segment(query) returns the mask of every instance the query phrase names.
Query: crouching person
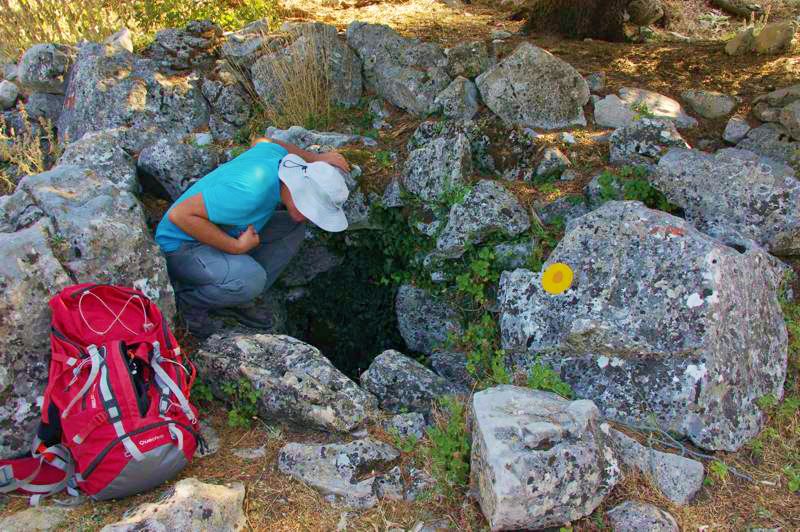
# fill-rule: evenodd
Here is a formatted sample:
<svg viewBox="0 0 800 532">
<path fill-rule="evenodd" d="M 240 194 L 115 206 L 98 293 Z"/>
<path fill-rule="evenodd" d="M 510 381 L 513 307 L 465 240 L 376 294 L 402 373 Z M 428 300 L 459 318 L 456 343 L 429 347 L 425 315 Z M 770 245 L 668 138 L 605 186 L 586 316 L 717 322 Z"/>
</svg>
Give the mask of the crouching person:
<svg viewBox="0 0 800 532">
<path fill-rule="evenodd" d="M 160 222 L 156 232 L 156 240 L 166 257 L 169 274 L 176 292 L 179 307 L 190 332 L 204 338 L 218 330 L 220 321 L 213 316 L 229 316 L 250 327 L 267 330 L 272 327 L 272 316 L 261 298 L 262 293 L 273 284 L 299 249 L 304 238 L 305 221 L 309 221 L 326 231 L 337 232 L 347 229 L 347 221 L 342 207 L 349 194 L 341 172 L 350 170 L 346 161 L 339 153 L 314 154 L 287 143 L 262 138 L 256 140 L 250 149 L 197 181 L 177 199 Z"/>
</svg>

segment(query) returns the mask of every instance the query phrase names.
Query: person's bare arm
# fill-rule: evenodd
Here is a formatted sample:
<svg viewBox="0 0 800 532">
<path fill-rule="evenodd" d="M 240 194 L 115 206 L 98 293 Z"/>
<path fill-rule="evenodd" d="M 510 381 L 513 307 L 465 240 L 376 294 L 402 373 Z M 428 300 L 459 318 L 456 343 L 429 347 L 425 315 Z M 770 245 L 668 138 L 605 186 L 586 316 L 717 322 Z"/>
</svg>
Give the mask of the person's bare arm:
<svg viewBox="0 0 800 532">
<path fill-rule="evenodd" d="M 201 192 L 174 206 L 168 214 L 169 220 L 189 235 L 203 243 L 230 254 L 245 254 L 259 244 L 259 237 L 252 225 L 237 238 L 233 238 L 208 219 L 208 216 Z"/>
<path fill-rule="evenodd" d="M 350 168 L 345 158 L 339 153 L 334 151 L 323 153 L 316 153 L 304 150 L 295 145 L 274 139 L 263 137 L 253 139 L 252 147 L 261 142 L 269 142 L 277 144 L 284 148 L 291 154 L 297 155 L 308 162 L 315 162 L 319 161 L 326 162 L 343 170 L 349 172 Z"/>
</svg>

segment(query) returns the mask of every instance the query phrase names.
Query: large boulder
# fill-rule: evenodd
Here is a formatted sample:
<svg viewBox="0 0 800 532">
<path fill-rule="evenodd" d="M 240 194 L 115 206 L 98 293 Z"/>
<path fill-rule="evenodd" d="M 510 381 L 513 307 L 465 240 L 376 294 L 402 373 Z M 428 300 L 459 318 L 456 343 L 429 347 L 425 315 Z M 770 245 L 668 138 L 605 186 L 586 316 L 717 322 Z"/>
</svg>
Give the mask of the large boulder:
<svg viewBox="0 0 800 532">
<path fill-rule="evenodd" d="M 256 60 L 266 53 L 277 51 L 280 47 L 277 43 L 273 44 L 269 38 L 269 19 L 259 19 L 236 31 L 225 33 L 225 40 L 222 45 L 220 51 L 226 61 L 247 72 Z"/>
<path fill-rule="evenodd" d="M 473 396 L 471 404 L 472 447 L 471 454 L 471 482 L 482 510 L 492 531 L 555 527 L 591 514 L 621 478 L 618 462 L 599 428 L 600 413 L 592 401 L 569 401 L 551 393 L 505 385 L 478 392 Z"/>
<path fill-rule="evenodd" d="M 437 240 L 436 244 L 438 253 L 449 258 L 458 258 L 463 254 L 467 245 L 480 243 L 492 233 L 499 233 L 511 237 L 515 236 L 527 230 L 530 226 L 530 220 L 526 210 L 519 202 L 516 197 L 498 182 L 490 180 L 481 180 L 471 189 L 462 202 L 451 207 L 447 224 Z"/>
<path fill-rule="evenodd" d="M 137 166 L 139 171 L 154 180 L 162 186 L 172 200 L 176 199 L 195 182 L 216 168 L 219 162 L 217 153 L 210 149 L 193 144 L 182 142 L 178 139 L 163 137 L 155 143 L 144 148 L 138 158 Z"/>
<path fill-rule="evenodd" d="M 396 106 L 410 113 L 423 116 L 436 110 L 435 97 L 450 84 L 450 77 L 447 72 L 448 60 L 439 44 L 423 43 L 416 39 L 404 39 L 388 26 L 355 21 L 347 27 L 347 41 L 362 60 L 365 80 L 368 89 L 372 90 Z"/>
<path fill-rule="evenodd" d="M 405 284 L 399 288 L 396 298 L 395 307 L 400 332 L 407 346 L 410 350 L 428 354 L 445 342 L 450 334 L 457 336 L 463 332 L 457 313 L 444 302 L 433 296 L 423 289 Z"/>
<path fill-rule="evenodd" d="M 207 68 L 212 65 L 218 56 L 218 49 L 222 40 L 222 31 L 220 27 L 212 22 L 206 20 L 202 21 L 191 21 L 183 29 L 171 28 L 158 31 L 155 36 L 154 40 L 147 48 L 144 53 L 153 60 L 160 70 L 167 72 Z"/>
<path fill-rule="evenodd" d="M 670 148 L 690 148 L 670 120 L 642 118 L 631 125 L 619 128 L 610 136 L 610 162 L 616 165 L 627 165 L 651 167 L 657 162 L 661 155 Z"/>
<path fill-rule="evenodd" d="M 252 110 L 252 99 L 245 91 L 234 75 L 224 70 L 220 70 L 203 80 L 201 88 L 204 98 L 208 101 L 211 112 L 209 120 L 209 128 L 215 140 L 225 142 L 233 140 L 238 132 L 246 125 Z"/>
<path fill-rule="evenodd" d="M 641 203 L 613 201 L 571 222 L 545 266 L 558 262 L 568 264 L 575 274 L 571 288 L 559 296 L 550 295 L 540 286 L 541 275 L 523 269 L 502 273 L 499 292 L 502 347 L 516 354 L 512 363 L 527 367 L 537 358 L 557 369 L 580 397 L 593 399 L 608 418 L 639 424 L 653 417 L 664 429 L 688 436 L 695 444 L 710 449 L 736 450 L 759 431 L 764 418 L 755 401 L 766 394 L 782 397 L 787 364 L 787 334 L 776 292 L 782 275 L 773 258 L 757 248 L 738 251 L 702 233 L 682 219 L 644 207 Z"/>
<path fill-rule="evenodd" d="M 267 55 L 262 56 L 251 66 L 251 76 L 255 90 L 263 102 L 279 105 L 286 90 L 304 90 L 299 87 L 287 87 L 286 83 L 296 83 L 303 78 L 302 72 L 315 70 L 324 76 L 324 80 L 330 93 L 330 99 L 332 103 L 349 107 L 357 104 L 362 92 L 361 62 L 358 57 L 337 34 L 335 26 L 316 23 L 286 23 L 281 28 L 288 36 L 289 43 L 283 48 Z M 291 79 L 297 73 L 298 80 Z M 307 74 L 309 79 L 313 79 L 312 74 Z"/>
<path fill-rule="evenodd" d="M 212 392 L 220 398 L 226 398 L 221 386 L 228 382 L 237 382 L 241 379 L 249 380 L 253 388 L 259 391 L 258 413 L 266 419 L 278 421 L 306 429 L 311 428 L 335 432 L 349 432 L 361 426 L 377 406 L 375 398 L 360 388 L 332 365 L 316 348 L 288 336 L 278 335 L 232 333 L 227 335 L 214 335 L 201 345 L 193 360 L 211 384 Z"/>
<path fill-rule="evenodd" d="M 800 140 L 793 140 L 786 128 L 779 124 L 773 123 L 768 123 L 750 130 L 744 138 L 736 146 L 737 148 L 750 151 L 783 162 L 800 172 Z"/>
<path fill-rule="evenodd" d="M 412 194 L 427 202 L 438 200 L 447 193 L 465 185 L 473 171 L 489 165 L 488 152 L 488 140 L 478 127 L 471 121 L 448 121 L 439 122 L 427 121 L 422 123 L 409 140 L 407 145 L 408 155 L 400 177 L 403 187 Z"/>
<path fill-rule="evenodd" d="M 486 105 L 509 125 L 519 125 L 545 129 L 556 129 L 587 124 L 582 107 L 589 101 L 590 93 L 586 81 L 572 66 L 540 48 L 526 42 L 519 45 L 515 51 L 497 64 L 476 78 L 476 84 Z"/>
<path fill-rule="evenodd" d="M 179 481 L 164 494 L 157 502 L 145 503 L 126 512 L 120 521 L 103 527 L 101 532 L 131 532 L 149 530 L 153 531 L 180 530 L 201 530 L 217 532 L 238 532 L 246 528 L 247 523 L 243 505 L 245 494 L 245 486 L 239 482 L 229 485 L 211 484 L 199 481 L 194 478 L 187 478 Z"/>
<path fill-rule="evenodd" d="M 776 255 L 800 255 L 800 183 L 786 166 L 782 172 L 760 162 L 756 154 L 742 150 L 722 150 L 712 155 L 697 150 L 671 149 L 659 162 L 657 169 L 649 178 L 656 188 L 663 192 L 669 201 L 682 208 L 687 219 L 703 232 L 727 242 L 747 245 L 752 240 Z"/>
<path fill-rule="evenodd" d="M 369 438 L 365 438 L 345 444 L 318 445 L 314 444 L 288 443 L 280 451 L 278 457 L 278 470 L 313 487 L 322 493 L 328 501 L 340 506 L 356 509 L 367 509 L 377 504 L 380 493 L 378 489 L 383 476 L 374 476 L 360 480 L 361 475 L 378 467 L 386 468 L 400 456 L 399 452 L 388 444 Z"/>
<path fill-rule="evenodd" d="M 642 118 L 654 118 L 672 121 L 679 128 L 691 128 L 697 126 L 697 120 L 688 115 L 677 101 L 661 94 L 642 89 L 625 87 L 619 90 L 619 96 L 612 94 L 594 102 L 594 117 L 598 126 L 614 128 L 629 127 L 633 125 Z"/>
<path fill-rule="evenodd" d="M 23 54 L 17 67 L 17 79 L 24 92 L 43 92 L 57 94 L 64 94 L 67 76 L 73 61 L 75 52 L 73 48 L 65 45 L 47 43 L 34 45 Z"/>
<path fill-rule="evenodd" d="M 429 413 L 439 397 L 461 394 L 461 389 L 435 373 L 418 362 L 394 350 L 387 350 L 378 356 L 361 376 L 361 385 L 378 398 L 382 409 L 393 412 L 409 411 L 414 412 Z"/>
<path fill-rule="evenodd" d="M 200 90 L 198 76 L 193 72 L 168 76 L 158 73 L 156 63 L 120 49 L 93 43 L 85 43 L 80 48 L 69 78 L 63 110 L 58 121 L 58 130 L 61 138 L 71 142 L 81 138 L 85 133 L 119 127 L 129 127 L 131 132 L 127 148 L 137 152 L 163 136 L 180 137 L 207 126 L 209 119 L 209 108 Z"/>
</svg>

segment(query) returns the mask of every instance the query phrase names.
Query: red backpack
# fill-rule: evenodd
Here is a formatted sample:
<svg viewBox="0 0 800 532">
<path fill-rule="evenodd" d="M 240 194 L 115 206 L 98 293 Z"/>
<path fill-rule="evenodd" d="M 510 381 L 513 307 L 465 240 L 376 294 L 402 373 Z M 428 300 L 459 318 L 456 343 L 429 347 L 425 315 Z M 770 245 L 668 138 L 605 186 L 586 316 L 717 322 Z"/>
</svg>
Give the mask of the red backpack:
<svg viewBox="0 0 800 532">
<path fill-rule="evenodd" d="M 197 430 L 198 413 L 189 399 L 196 372 L 188 358 L 184 356 L 159 309 L 140 291 L 112 285 L 82 284 L 65 288 L 49 302 L 52 313 L 51 360 L 42 409 L 42 422 L 34 440 L 30 457 L 0 461 L 0 493 L 17 490 L 31 494 L 34 505 L 40 497 L 66 489 L 73 495 L 80 491 L 96 500 L 124 497 L 150 489 L 173 477 L 191 461 L 197 446 L 203 444 Z"/>
</svg>

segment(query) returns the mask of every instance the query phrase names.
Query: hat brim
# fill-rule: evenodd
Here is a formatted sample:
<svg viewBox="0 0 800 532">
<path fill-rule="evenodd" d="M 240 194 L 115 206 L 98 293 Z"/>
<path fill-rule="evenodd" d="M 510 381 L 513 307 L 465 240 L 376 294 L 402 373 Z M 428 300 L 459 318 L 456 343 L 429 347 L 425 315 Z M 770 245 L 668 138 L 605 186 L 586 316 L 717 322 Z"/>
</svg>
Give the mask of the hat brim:
<svg viewBox="0 0 800 532">
<path fill-rule="evenodd" d="M 340 232 L 347 229 L 348 223 L 344 210 L 333 205 L 328 206 L 321 202 L 314 199 L 317 194 L 310 180 L 304 177 L 302 167 L 287 167 L 280 163 L 278 171 L 279 178 L 285 185 L 289 191 L 296 208 L 310 221 L 322 229 L 329 232 Z M 290 154 L 284 157 L 304 165 L 309 164 L 298 156 Z"/>
</svg>

